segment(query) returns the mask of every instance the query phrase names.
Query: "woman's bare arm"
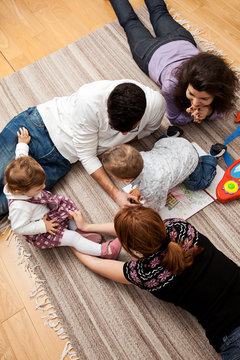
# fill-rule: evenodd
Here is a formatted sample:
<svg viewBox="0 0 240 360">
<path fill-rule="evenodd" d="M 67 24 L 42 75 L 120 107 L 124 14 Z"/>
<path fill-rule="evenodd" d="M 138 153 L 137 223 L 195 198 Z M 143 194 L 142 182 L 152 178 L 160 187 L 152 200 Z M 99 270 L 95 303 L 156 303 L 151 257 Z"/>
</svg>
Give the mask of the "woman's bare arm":
<svg viewBox="0 0 240 360">
<path fill-rule="evenodd" d="M 104 259 L 97 257 L 84 254 L 81 253 L 76 250 L 77 249 L 71 248 L 74 253 L 81 262 L 87 267 L 91 270 L 100 275 L 114 281 L 125 284 L 131 284 L 125 277 L 123 271 L 124 262 L 115 260 Z"/>
<path fill-rule="evenodd" d="M 69 211 L 69 213 L 72 217 L 76 224 L 78 229 L 79 229 L 86 232 L 95 232 L 103 234 L 111 235 L 116 236 L 116 232 L 115 231 L 113 222 L 109 223 L 91 224 L 87 223 L 82 214 L 80 211 L 72 212 L 74 211 Z"/>
</svg>

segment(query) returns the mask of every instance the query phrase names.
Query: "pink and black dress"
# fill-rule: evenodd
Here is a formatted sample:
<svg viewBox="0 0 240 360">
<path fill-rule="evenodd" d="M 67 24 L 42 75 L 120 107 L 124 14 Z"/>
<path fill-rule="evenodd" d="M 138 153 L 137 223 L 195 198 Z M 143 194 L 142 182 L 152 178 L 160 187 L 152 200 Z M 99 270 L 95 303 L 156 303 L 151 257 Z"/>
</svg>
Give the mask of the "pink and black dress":
<svg viewBox="0 0 240 360">
<path fill-rule="evenodd" d="M 49 208 L 49 212 L 47 214 L 47 220 L 51 220 L 55 219 L 58 224 L 58 232 L 54 235 L 47 232 L 33 235 L 24 235 L 27 241 L 28 242 L 38 248 L 42 249 L 56 247 L 60 246 L 64 230 L 68 228 L 69 218 L 69 210 L 75 211 L 78 209 L 73 202 L 69 199 L 61 195 L 54 195 L 50 192 L 42 189 L 41 193 L 41 197 L 33 197 L 27 200 L 11 199 L 8 200 L 9 207 L 13 202 L 18 201 L 23 201 L 35 204 L 42 204 Z"/>
</svg>

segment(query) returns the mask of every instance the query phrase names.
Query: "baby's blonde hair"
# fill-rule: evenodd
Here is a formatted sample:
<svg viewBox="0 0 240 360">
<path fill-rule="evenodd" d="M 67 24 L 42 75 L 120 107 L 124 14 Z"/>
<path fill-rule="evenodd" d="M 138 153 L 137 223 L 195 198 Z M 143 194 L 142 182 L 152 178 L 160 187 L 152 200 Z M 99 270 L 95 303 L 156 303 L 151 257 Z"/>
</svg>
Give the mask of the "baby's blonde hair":
<svg viewBox="0 0 240 360">
<path fill-rule="evenodd" d="M 46 180 L 46 174 L 44 170 L 41 166 L 36 160 L 31 157 L 27 156 L 23 156 L 16 159 L 9 163 L 5 170 L 4 175 L 4 183 L 7 184 L 8 190 L 13 193 L 18 192 L 24 193 L 37 186 L 41 186 Z"/>
<path fill-rule="evenodd" d="M 107 172 L 116 177 L 120 179 L 135 179 L 141 172 L 143 168 L 143 161 L 142 157 L 139 152 L 139 151 L 130 145 L 126 144 L 122 144 L 114 147 L 108 150 L 104 153 L 102 157 L 102 161 L 103 165 Z"/>
</svg>

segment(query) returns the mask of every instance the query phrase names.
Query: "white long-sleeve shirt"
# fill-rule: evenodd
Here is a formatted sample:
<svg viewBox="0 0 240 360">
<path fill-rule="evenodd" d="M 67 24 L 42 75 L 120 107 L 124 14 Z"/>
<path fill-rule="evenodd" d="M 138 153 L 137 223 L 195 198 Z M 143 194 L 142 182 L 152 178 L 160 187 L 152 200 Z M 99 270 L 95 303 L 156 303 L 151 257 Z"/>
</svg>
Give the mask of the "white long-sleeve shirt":
<svg viewBox="0 0 240 360">
<path fill-rule="evenodd" d="M 57 97 L 47 102 L 36 106 L 54 144 L 61 154 L 72 163 L 80 160 L 88 173 L 91 174 L 101 167 L 102 165 L 97 156 L 113 146 L 120 144 L 129 142 L 137 136 L 140 139 L 151 134 L 158 129 L 163 118 L 166 108 L 166 103 L 162 95 L 158 92 L 135 81 L 127 79 L 120 80 L 106 80 L 98 81 L 83 85 L 78 91 L 69 96 L 61 97 Z M 107 110 L 107 101 L 110 94 L 115 87 L 120 84 L 130 82 L 135 84 L 142 88 L 145 93 L 147 104 L 145 112 L 140 122 L 138 132 L 124 134 L 110 128 Z"/>
<path fill-rule="evenodd" d="M 47 232 L 45 224 L 43 220 L 44 215 L 48 213 L 50 209 L 46 205 L 42 204 L 36 204 L 25 201 L 31 199 L 31 197 L 24 195 L 18 195 L 10 193 L 7 188 L 6 184 L 3 190 L 5 195 L 8 200 L 13 200 L 15 199 L 19 201 L 13 201 L 9 209 L 9 215 L 8 217 L 10 221 L 12 230 L 17 234 L 24 235 L 31 235 L 43 233 Z M 41 196 L 41 192 L 40 194 L 35 197 Z"/>
<path fill-rule="evenodd" d="M 9 209 L 9 215 L 8 217 L 10 221 L 12 230 L 17 234 L 26 235 L 24 234 L 32 235 L 46 232 L 46 228 L 45 224 L 43 220 L 44 215 L 49 212 L 49 208 L 46 205 L 30 203 L 24 200 L 29 200 L 31 197 L 24 195 L 17 195 L 12 193 L 8 191 L 6 184 L 3 190 L 5 195 L 8 200 L 23 200 L 21 201 L 13 201 Z M 29 146 L 24 143 L 19 143 L 16 145 L 15 156 L 17 158 L 23 156 L 28 156 L 29 150 Z M 40 194 L 37 196 L 41 196 L 41 192 Z"/>
<path fill-rule="evenodd" d="M 140 152 L 144 162 L 144 166 L 142 171 L 136 179 L 132 181 L 132 186 L 136 185 L 141 194 L 146 201 L 147 206 L 154 207 L 158 212 L 163 206 L 164 208 L 166 202 L 168 191 L 188 178 L 188 177 L 197 167 L 199 160 L 199 156 L 196 149 L 194 147 L 188 140 L 178 137 L 167 137 L 156 142 L 152 150 L 144 152 Z"/>
</svg>

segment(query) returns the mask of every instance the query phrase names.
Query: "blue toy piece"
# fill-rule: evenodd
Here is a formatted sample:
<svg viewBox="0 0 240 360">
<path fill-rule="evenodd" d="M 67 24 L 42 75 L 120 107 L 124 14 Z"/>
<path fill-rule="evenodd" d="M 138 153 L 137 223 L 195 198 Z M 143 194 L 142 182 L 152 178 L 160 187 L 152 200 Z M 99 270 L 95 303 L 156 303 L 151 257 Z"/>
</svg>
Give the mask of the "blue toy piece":
<svg viewBox="0 0 240 360">
<path fill-rule="evenodd" d="M 238 136 L 240 135 L 240 126 L 238 126 L 236 130 L 229 136 L 228 137 L 225 141 L 224 144 L 227 145 L 227 144 Z M 224 155 L 223 156 L 225 161 L 228 167 L 229 166 L 233 163 L 233 161 L 228 152 L 226 151 Z"/>
</svg>

